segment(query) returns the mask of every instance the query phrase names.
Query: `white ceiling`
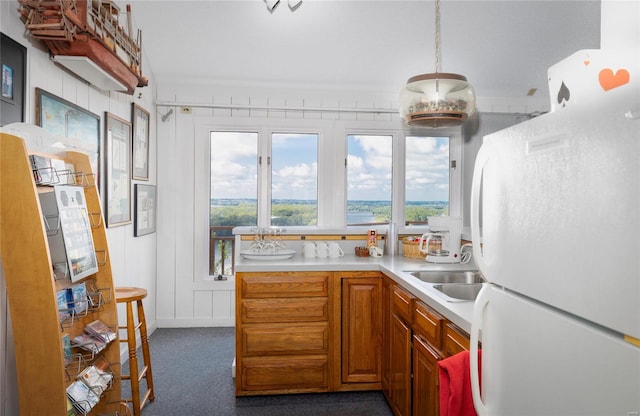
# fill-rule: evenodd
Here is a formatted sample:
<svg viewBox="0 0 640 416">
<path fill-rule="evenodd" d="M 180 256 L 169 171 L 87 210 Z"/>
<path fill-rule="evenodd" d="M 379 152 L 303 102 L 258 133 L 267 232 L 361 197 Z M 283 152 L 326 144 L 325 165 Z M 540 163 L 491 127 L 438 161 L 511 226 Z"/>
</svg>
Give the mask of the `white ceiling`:
<svg viewBox="0 0 640 416">
<path fill-rule="evenodd" d="M 410 76 L 435 71 L 434 38 L 434 18 L 435 4 L 433 0 L 304 0 L 297 10 L 292 11 L 285 0 L 270 14 L 263 0 L 207 1 L 169 0 L 132 0 L 131 4 L 134 26 L 142 30 L 143 52 L 150 64 L 156 83 L 220 83 L 245 86 L 277 86 L 299 88 L 365 89 L 377 92 L 399 91 Z M 598 49 L 600 45 L 600 1 L 486 0 L 441 0 L 441 71 L 464 74 L 474 86 L 479 97 L 524 97 L 531 88 L 537 88 L 536 97 L 548 96 L 547 75 L 548 67 L 581 49 Z"/>
</svg>

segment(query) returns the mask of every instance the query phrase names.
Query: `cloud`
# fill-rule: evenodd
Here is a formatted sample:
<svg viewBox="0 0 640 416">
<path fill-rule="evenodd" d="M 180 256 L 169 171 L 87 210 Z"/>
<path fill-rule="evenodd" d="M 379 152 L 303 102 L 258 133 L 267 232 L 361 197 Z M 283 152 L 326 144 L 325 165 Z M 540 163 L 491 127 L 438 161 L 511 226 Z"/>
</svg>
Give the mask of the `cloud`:
<svg viewBox="0 0 640 416">
<path fill-rule="evenodd" d="M 406 171 L 405 176 L 406 196 L 407 200 L 447 200 L 449 185 L 449 144 L 447 138 L 423 137 L 407 137 L 406 148 Z"/>
<path fill-rule="evenodd" d="M 355 142 L 353 147 L 350 147 L 347 158 L 348 194 L 348 199 L 377 199 L 382 200 L 390 198 L 392 166 L 392 147 L 391 136 L 359 135 L 355 135 L 350 138 Z"/>
<path fill-rule="evenodd" d="M 256 163 L 257 147 L 257 134 L 244 132 L 216 132 L 212 141 L 211 157 L 211 175 L 213 182 L 211 195 L 215 198 L 250 198 L 255 199 L 257 195 L 257 167 Z"/>
<path fill-rule="evenodd" d="M 364 166 L 364 163 L 363 158 L 351 154 L 347 154 L 347 163 L 348 171 L 351 172 L 358 172 L 362 170 Z"/>
<path fill-rule="evenodd" d="M 317 199 L 317 163 L 300 163 L 293 165 L 288 165 L 272 172 L 272 197 L 279 199 Z"/>
<path fill-rule="evenodd" d="M 392 160 L 393 155 L 392 150 L 391 136 L 377 136 L 368 135 L 364 136 L 354 136 L 355 141 L 359 144 L 364 154 L 363 159 L 366 165 L 373 169 L 391 170 Z"/>
</svg>

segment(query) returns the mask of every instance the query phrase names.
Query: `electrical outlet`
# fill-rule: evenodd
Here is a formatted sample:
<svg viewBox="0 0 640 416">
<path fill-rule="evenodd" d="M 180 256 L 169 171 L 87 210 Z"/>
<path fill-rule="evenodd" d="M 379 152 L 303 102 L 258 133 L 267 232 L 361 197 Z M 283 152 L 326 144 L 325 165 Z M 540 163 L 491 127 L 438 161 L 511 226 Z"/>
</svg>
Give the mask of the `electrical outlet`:
<svg viewBox="0 0 640 416">
<path fill-rule="evenodd" d="M 190 107 L 181 107 L 181 113 L 184 114 L 191 114 L 192 112 L 192 108 Z"/>
</svg>

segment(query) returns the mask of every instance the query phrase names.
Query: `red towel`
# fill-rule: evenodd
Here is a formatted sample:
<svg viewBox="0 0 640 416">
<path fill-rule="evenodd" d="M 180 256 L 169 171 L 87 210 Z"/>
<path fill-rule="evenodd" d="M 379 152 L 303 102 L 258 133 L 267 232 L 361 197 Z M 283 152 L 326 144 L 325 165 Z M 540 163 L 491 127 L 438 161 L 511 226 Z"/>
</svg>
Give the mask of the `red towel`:
<svg viewBox="0 0 640 416">
<path fill-rule="evenodd" d="M 470 376 L 469 351 L 464 351 L 438 362 L 440 386 L 439 388 L 440 396 L 440 416 L 476 416 L 476 413 L 472 398 Z M 481 351 L 478 349 L 478 366 L 481 367 Z"/>
</svg>

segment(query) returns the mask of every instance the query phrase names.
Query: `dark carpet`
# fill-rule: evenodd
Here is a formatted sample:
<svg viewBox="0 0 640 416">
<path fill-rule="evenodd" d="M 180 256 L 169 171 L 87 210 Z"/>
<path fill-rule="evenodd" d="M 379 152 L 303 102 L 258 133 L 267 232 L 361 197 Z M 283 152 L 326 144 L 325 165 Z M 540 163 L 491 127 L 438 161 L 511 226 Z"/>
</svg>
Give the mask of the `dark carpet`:
<svg viewBox="0 0 640 416">
<path fill-rule="evenodd" d="M 236 397 L 234 381 L 231 375 L 231 366 L 235 353 L 234 328 L 160 328 L 149 337 L 155 393 L 155 400 L 143 408 L 142 416 L 204 415 L 229 416 L 393 416 L 382 392 L 357 392 Z M 122 397 L 130 397 L 130 387 L 128 382 L 122 381 Z M 128 373 L 128 365 L 123 364 L 123 373 Z M 144 379 L 141 388 L 146 386 Z"/>
</svg>

